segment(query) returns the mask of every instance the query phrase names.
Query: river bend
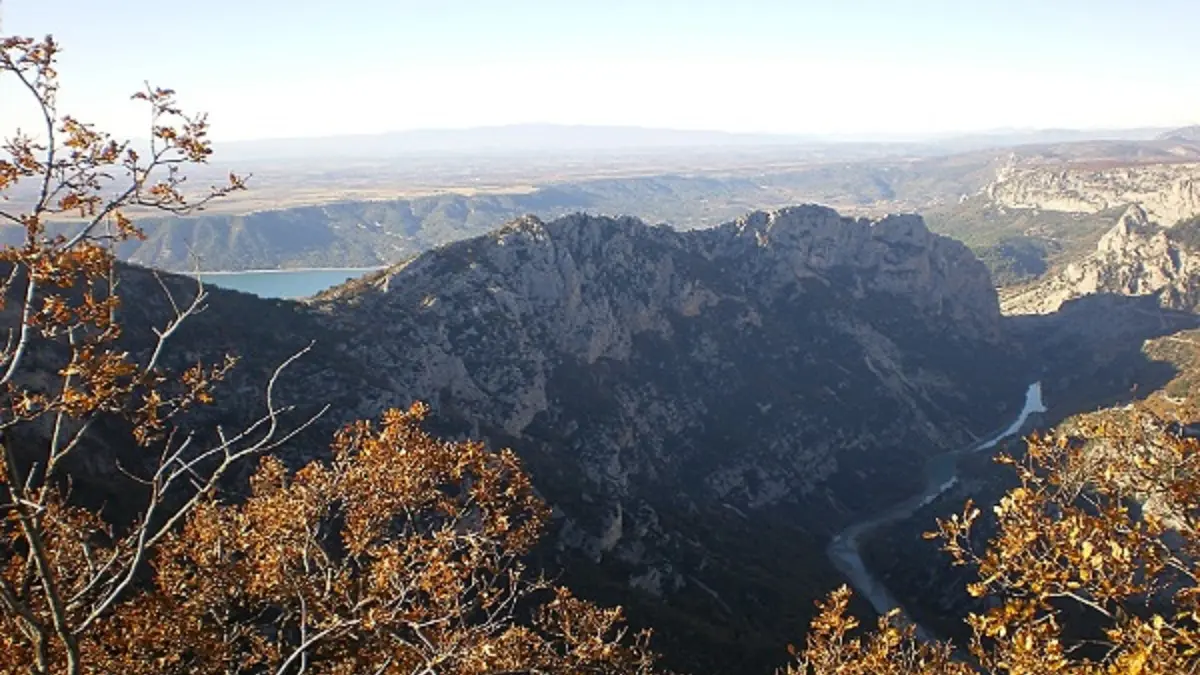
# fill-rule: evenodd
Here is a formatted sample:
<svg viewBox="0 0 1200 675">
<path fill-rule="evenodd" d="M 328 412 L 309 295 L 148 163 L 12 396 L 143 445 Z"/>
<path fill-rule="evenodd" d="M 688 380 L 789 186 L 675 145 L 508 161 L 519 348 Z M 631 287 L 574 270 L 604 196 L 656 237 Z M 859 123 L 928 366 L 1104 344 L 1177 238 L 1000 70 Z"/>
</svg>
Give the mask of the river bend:
<svg viewBox="0 0 1200 675">
<path fill-rule="evenodd" d="M 834 537 L 827 549 L 827 554 L 835 566 L 851 584 L 855 591 L 867 599 L 880 615 L 894 608 L 904 609 L 887 587 L 867 569 L 861 556 L 860 545 L 862 537 L 881 526 L 910 517 L 919 509 L 929 504 L 955 485 L 958 480 L 958 459 L 963 455 L 995 448 L 999 442 L 1021 432 L 1031 415 L 1048 410 L 1043 403 L 1041 381 L 1029 385 L 1022 410 L 1009 426 L 994 436 L 964 448 L 935 456 L 928 460 L 925 467 L 926 485 L 923 491 L 851 525 Z M 923 640 L 932 640 L 932 634 L 918 624 L 916 628 L 918 637 Z"/>
</svg>

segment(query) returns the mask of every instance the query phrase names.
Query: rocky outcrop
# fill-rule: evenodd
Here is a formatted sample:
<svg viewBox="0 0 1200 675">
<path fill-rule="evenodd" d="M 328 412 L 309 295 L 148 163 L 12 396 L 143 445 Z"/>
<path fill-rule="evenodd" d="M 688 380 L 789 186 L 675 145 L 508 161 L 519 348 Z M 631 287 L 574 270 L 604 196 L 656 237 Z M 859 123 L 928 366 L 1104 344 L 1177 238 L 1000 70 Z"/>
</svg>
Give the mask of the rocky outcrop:
<svg viewBox="0 0 1200 675">
<path fill-rule="evenodd" d="M 761 276 L 761 270 L 770 270 L 772 288 L 763 289 L 769 292 L 800 279 L 819 279 L 825 284 L 851 282 L 838 288 L 862 299 L 875 292 L 903 297 L 923 314 L 936 320 L 953 322 L 964 335 L 993 341 L 999 337 L 999 314 L 993 310 L 994 293 L 985 267 L 979 264 L 960 242 L 930 233 L 921 217 L 914 215 L 892 215 L 876 220 L 843 218 L 834 211 L 819 207 L 803 207 L 771 213 L 757 213 L 715 229 L 708 237 L 714 260 L 731 259 L 742 266 L 744 274 Z M 756 255 L 750 252 L 754 247 L 762 250 Z"/>
<path fill-rule="evenodd" d="M 1200 213 L 1200 163 L 1163 163 L 1102 168 L 1071 167 L 1067 168 L 1006 168 L 999 171 L 996 179 L 985 188 L 985 194 L 997 205 L 1015 208 L 1033 208 L 1054 211 L 1094 213 L 1126 205 L 1139 205 L 1153 222 L 1167 226 Z"/>
<path fill-rule="evenodd" d="M 1101 238 L 1094 253 L 1081 260 L 1068 264 L 1062 272 L 1033 285 L 1013 292 L 1003 299 L 1004 312 L 1011 314 L 1046 314 L 1057 311 L 1066 301 L 1088 295 L 1102 293 L 1132 296 L 1154 295 L 1164 308 L 1192 311 L 1200 304 L 1200 255 L 1172 239 L 1166 230 L 1150 223 L 1146 212 L 1135 206 L 1129 208 L 1116 225 Z"/>
</svg>

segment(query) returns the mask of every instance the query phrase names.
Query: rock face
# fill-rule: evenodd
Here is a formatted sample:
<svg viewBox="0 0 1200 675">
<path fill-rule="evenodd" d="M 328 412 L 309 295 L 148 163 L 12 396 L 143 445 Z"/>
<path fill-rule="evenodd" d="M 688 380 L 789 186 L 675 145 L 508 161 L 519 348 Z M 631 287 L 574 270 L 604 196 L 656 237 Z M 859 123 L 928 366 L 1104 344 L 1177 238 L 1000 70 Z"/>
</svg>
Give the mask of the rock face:
<svg viewBox="0 0 1200 675">
<path fill-rule="evenodd" d="M 1166 230 L 1150 224 L 1146 212 L 1132 205 L 1114 227 L 1101 238 L 1094 253 L 1081 260 L 1068 264 L 1061 273 L 1007 296 L 1003 302 L 1005 312 L 1011 314 L 1046 314 L 1057 311 L 1065 301 L 1091 294 L 1106 293 L 1130 296 L 1154 295 L 1163 308 L 1192 311 L 1200 304 L 1200 255 L 1172 239 Z"/>
<path fill-rule="evenodd" d="M 811 206 L 754 214 L 708 231 L 679 232 L 639 221 L 574 215 L 548 223 L 530 217 L 509 224 L 492 234 L 438 248 L 369 281 L 328 294 L 315 305 L 337 331 L 352 336 L 340 349 L 346 359 L 385 379 L 352 412 L 363 417 L 416 398 L 430 402 L 445 427 L 518 449 L 559 517 L 553 535 L 556 562 L 586 588 L 590 580 L 595 590 L 654 618 L 667 642 L 706 635 L 713 652 L 742 666 L 758 648 L 774 650 L 803 629 L 783 617 L 805 615 L 813 598 L 838 582 L 821 551 L 829 534 L 857 512 L 903 495 L 921 483 L 919 472 L 926 455 L 964 444 L 999 421 L 1002 408 L 1018 403 L 1025 374 L 1000 344 L 1000 311 L 986 269 L 961 243 L 931 234 L 918 216 L 892 216 L 876 221 L 842 218 L 832 210 Z M 578 581 L 578 569 L 599 570 Z M 687 607 L 688 622 L 671 614 Z"/>
<path fill-rule="evenodd" d="M 929 450 L 959 442 L 965 426 L 940 424 L 953 418 L 962 375 L 914 345 L 913 338 L 953 326 L 947 347 L 999 349 L 999 311 L 984 268 L 958 242 L 931 235 L 916 216 L 895 216 L 874 222 L 846 219 L 818 206 L 768 213 L 758 213 L 710 231 L 683 234 L 635 220 L 572 216 L 546 224 L 532 218 L 521 219 L 485 237 L 446 246 L 379 276 L 368 289 L 325 300 L 322 308 L 337 326 L 352 327 L 358 339 L 345 346 L 347 356 L 389 376 L 387 389 L 401 398 L 420 398 L 469 423 L 473 433 L 500 432 L 514 440 L 551 432 L 576 439 L 578 451 L 593 456 L 584 473 L 592 490 L 618 497 L 627 495 L 636 475 L 655 476 L 680 457 L 656 456 L 676 442 L 693 447 L 702 435 L 737 438 L 710 428 L 715 416 L 769 421 L 775 435 L 765 447 L 743 448 L 712 464 L 703 479 L 718 495 L 744 507 L 765 506 L 810 493 L 838 470 L 836 454 L 848 447 L 870 447 L 864 438 L 804 441 L 804 428 L 821 428 L 857 377 L 885 398 L 870 409 L 851 413 L 874 417 L 883 406 L 899 414 L 883 424 Z M 792 410 L 784 402 L 808 394 L 803 407 Z"/>
<path fill-rule="evenodd" d="M 1200 213 L 1200 163 L 1168 163 L 1105 168 L 1007 168 L 999 171 L 996 179 L 985 188 L 986 195 L 997 204 L 1014 208 L 1034 208 L 1053 211 L 1092 213 L 1126 205 L 1138 205 L 1145 211 L 1149 219 L 1165 227 Z"/>
</svg>

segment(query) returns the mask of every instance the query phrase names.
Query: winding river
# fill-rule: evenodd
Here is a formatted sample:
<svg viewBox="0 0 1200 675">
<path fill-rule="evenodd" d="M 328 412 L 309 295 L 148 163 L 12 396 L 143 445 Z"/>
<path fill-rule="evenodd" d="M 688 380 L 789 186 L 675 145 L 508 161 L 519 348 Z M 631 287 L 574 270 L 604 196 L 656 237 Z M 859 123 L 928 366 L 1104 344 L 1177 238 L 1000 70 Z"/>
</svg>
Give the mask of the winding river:
<svg viewBox="0 0 1200 675">
<path fill-rule="evenodd" d="M 881 526 L 910 517 L 919 509 L 929 504 L 956 484 L 958 480 L 958 458 L 963 455 L 994 448 L 999 442 L 1021 432 L 1031 414 L 1047 411 L 1043 402 L 1040 380 L 1030 385 L 1026 392 L 1024 406 L 1015 420 L 1006 428 L 994 436 L 962 449 L 935 456 L 928 460 L 925 467 L 926 487 L 921 493 L 886 508 L 875 515 L 851 525 L 834 537 L 827 550 L 827 554 L 836 567 L 850 583 L 857 593 L 868 599 L 877 613 L 882 614 L 894 608 L 903 608 L 886 586 L 867 569 L 861 556 L 860 541 L 863 536 Z M 929 641 L 935 636 L 917 623 L 916 628 L 918 638 Z"/>
</svg>

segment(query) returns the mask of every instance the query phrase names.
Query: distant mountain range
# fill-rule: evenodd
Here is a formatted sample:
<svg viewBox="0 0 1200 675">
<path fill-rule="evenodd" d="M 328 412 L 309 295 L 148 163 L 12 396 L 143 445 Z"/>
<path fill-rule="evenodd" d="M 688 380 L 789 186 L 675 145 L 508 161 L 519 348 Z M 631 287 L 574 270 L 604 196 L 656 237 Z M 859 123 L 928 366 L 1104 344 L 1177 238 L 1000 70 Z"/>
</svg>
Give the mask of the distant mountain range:
<svg viewBox="0 0 1200 675">
<path fill-rule="evenodd" d="M 150 217 L 137 220 L 147 238 L 122 244 L 118 252 L 125 261 L 181 272 L 198 268 L 209 271 L 307 267 L 370 267 L 394 263 L 439 245 L 484 233 L 526 213 L 549 219 L 576 212 L 615 215 L 638 213 L 652 222 L 666 222 L 680 229 L 711 226 L 757 207 L 772 208 L 808 201 L 845 205 L 869 205 L 884 201 L 892 205 L 913 195 L 924 200 L 937 196 L 953 201 L 962 193 L 975 191 L 994 175 L 986 157 L 967 164 L 920 166 L 902 170 L 868 164 L 820 166 L 790 172 L 743 176 L 692 176 L 666 175 L 604 179 L 542 186 L 525 194 L 444 194 L 384 200 L 353 200 L 258 211 L 245 214 L 205 213 L 190 217 Z M 18 244 L 22 235 L 21 228 L 0 226 L 0 243 Z"/>
<path fill-rule="evenodd" d="M 1157 138 L 1160 140 L 1192 142 L 1200 142 L 1200 124 L 1177 128 L 1160 134 Z"/>
<path fill-rule="evenodd" d="M 585 158 L 510 162 L 519 176 L 523 166 L 543 171 L 550 178 L 510 192 L 453 192 L 389 196 L 380 181 L 377 199 L 342 197 L 272 208 L 271 196 L 322 184 L 305 173 L 289 183 L 289 169 L 271 177 L 275 185 L 258 208 L 200 213 L 192 217 L 139 217 L 148 238 L 124 244 L 118 252 L 124 260 L 164 269 L 209 271 L 309 267 L 371 267 L 390 264 L 447 242 L 478 235 L 526 213 L 549 219 L 577 212 L 614 215 L 634 214 L 684 230 L 711 226 L 750 210 L 815 201 L 857 214 L 915 211 L 925 214 L 933 230 L 965 241 L 985 260 L 999 285 L 1033 279 L 1061 260 L 1091 251 L 1129 203 L 1141 203 L 1163 225 L 1200 212 L 1194 172 L 1200 165 L 1200 145 L 1179 141 L 1098 141 L 1047 143 L 930 157 L 902 156 L 855 161 L 826 159 L 797 165 L 747 162 L 742 168 L 707 172 L 655 171 L 651 162 L 646 175 L 620 175 L 577 180 L 553 179 L 554 168 L 586 163 Z M 452 161 L 431 159 L 425 164 L 462 167 L 475 162 L 472 155 L 463 155 Z M 0 227 L 0 243 L 17 243 L 23 235 L 20 228 Z M 704 166 L 704 152 L 675 164 Z M 296 166 L 316 175 L 323 171 L 302 160 Z M 508 165 L 504 158 L 493 158 L 492 165 Z M 354 186 L 359 173 L 343 179 Z"/>
<path fill-rule="evenodd" d="M 726 146 L 788 145 L 819 142 L 816 136 L 738 133 L 718 131 L 668 129 L 623 126 L 601 126 L 534 124 L 522 124 L 458 129 L 429 129 L 370 134 L 304 138 L 250 140 L 222 143 L 215 148 L 223 158 L 240 160 L 249 158 L 280 159 L 316 156 L 325 157 L 374 157 L 396 155 L 455 154 L 557 153 L 578 151 L 651 149 Z"/>
<path fill-rule="evenodd" d="M 343 136 L 235 141 L 219 143 L 215 149 L 224 160 L 323 158 L 374 158 L 391 156 L 443 154 L 556 154 L 576 152 L 652 150 L 719 147 L 810 146 L 870 144 L 919 146 L 946 152 L 1037 143 L 1056 143 L 1089 140 L 1151 140 L 1166 133 L 1166 128 L 1106 129 L 1004 129 L 965 133 L 921 134 L 870 133 L 829 135 L 811 134 L 741 133 L 711 130 L 687 130 L 642 127 L 541 124 L 520 124 L 458 129 L 432 129 Z"/>
</svg>

